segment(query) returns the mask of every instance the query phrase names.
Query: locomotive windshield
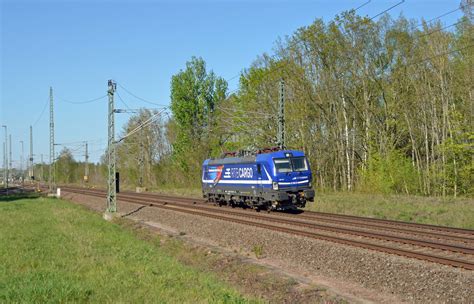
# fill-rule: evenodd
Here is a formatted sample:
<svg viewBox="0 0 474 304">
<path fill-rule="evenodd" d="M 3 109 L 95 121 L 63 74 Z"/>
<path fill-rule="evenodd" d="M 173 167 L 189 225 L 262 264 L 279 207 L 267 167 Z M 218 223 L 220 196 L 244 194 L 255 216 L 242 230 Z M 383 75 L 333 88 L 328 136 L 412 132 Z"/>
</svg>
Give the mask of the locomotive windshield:
<svg viewBox="0 0 474 304">
<path fill-rule="evenodd" d="M 308 170 L 307 162 L 306 161 L 305 157 L 292 157 L 291 160 L 292 166 L 294 171 L 304 171 Z"/>
<path fill-rule="evenodd" d="M 287 173 L 292 171 L 290 160 L 289 158 L 284 158 L 280 159 L 274 159 L 275 166 L 278 173 Z"/>
<path fill-rule="evenodd" d="M 308 170 L 308 166 L 305 157 L 293 157 L 289 158 L 282 158 L 274 159 L 275 167 L 277 172 L 280 173 L 286 173 L 296 171 L 296 172 L 300 171 L 304 171 Z"/>
</svg>

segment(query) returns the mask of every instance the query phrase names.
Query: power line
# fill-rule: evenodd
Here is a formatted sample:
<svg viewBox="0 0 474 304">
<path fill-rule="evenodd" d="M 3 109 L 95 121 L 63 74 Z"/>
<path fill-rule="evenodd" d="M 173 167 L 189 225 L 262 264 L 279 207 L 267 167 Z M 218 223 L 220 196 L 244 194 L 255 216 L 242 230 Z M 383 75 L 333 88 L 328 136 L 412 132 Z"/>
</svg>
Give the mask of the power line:
<svg viewBox="0 0 474 304">
<path fill-rule="evenodd" d="M 429 36 L 435 33 L 464 22 L 464 19 L 455 23 L 436 30 L 425 34 L 420 36 L 420 38 Z M 263 73 L 265 74 L 274 73 L 285 67 L 290 61 L 283 61 L 285 62 L 280 61 L 281 65 L 273 69 L 269 69 Z M 431 19 L 429 22 L 439 19 L 462 8 L 462 7 L 449 11 Z M 289 49 L 293 46 L 295 46 L 300 42 L 305 42 L 297 38 L 297 43 L 290 43 L 284 48 Z M 396 7 L 404 2 L 404 0 L 381 12 L 384 13 Z M 226 93 L 229 95 L 232 93 L 239 91 L 240 88 L 236 88 Z M 301 55 L 306 55 L 309 51 L 307 50 L 301 50 Z M 380 13 L 369 19 L 371 20 L 381 14 Z M 276 55 L 269 57 L 276 60 Z M 380 50 L 384 47 L 380 46 L 377 50 Z M 450 53 L 457 52 L 455 51 L 451 51 Z M 422 61 L 429 60 L 427 59 Z M 442 55 L 444 54 L 440 54 L 440 56 Z"/>
<path fill-rule="evenodd" d="M 442 27 L 433 31 L 426 33 L 418 37 L 420 38 L 428 36 L 437 32 L 439 32 L 448 28 L 455 26 L 464 22 L 466 21 L 464 20 L 460 20 L 462 21 L 459 21 L 455 23 L 451 24 L 447 26 Z"/>
<path fill-rule="evenodd" d="M 364 3 L 358 7 L 353 10 L 356 11 L 365 6 L 371 2 L 371 0 L 368 0 L 368 1 Z"/>
<path fill-rule="evenodd" d="M 450 55 L 450 54 L 458 52 L 469 48 L 474 47 L 474 44 L 472 44 L 461 48 L 445 52 L 426 58 L 416 62 L 413 62 L 405 66 L 407 66 L 416 65 L 432 59 L 435 58 L 446 55 Z"/>
<path fill-rule="evenodd" d="M 416 27 L 418 27 L 424 25 L 424 23 L 426 23 L 427 24 L 432 22 L 443 17 L 453 13 L 459 10 L 460 10 L 466 6 L 461 6 L 455 9 L 442 14 L 425 22 L 422 22 Z"/>
<path fill-rule="evenodd" d="M 42 118 L 45 111 L 50 101 L 48 100 L 47 99 L 42 110 L 40 114 L 36 120 L 33 124 L 33 126 L 37 126 L 36 125 L 40 120 Z"/>
<path fill-rule="evenodd" d="M 118 86 L 124 90 L 126 92 L 132 96 L 142 101 L 150 104 L 159 106 L 163 107 L 167 107 L 166 106 L 155 102 L 153 102 L 138 96 L 130 91 L 121 84 L 117 82 Z"/>
<path fill-rule="evenodd" d="M 106 95 L 104 95 L 93 99 L 82 101 L 71 101 L 58 96 L 56 96 L 60 101 L 72 104 L 85 104 L 95 102 L 100 100 L 108 96 Z"/>
<path fill-rule="evenodd" d="M 119 99 L 125 106 L 128 110 L 132 110 L 131 109 L 128 105 L 122 98 L 118 92 L 116 92 L 116 93 L 119 98 Z"/>
<path fill-rule="evenodd" d="M 367 1 L 361 5 L 354 9 L 348 10 L 351 11 L 355 12 L 357 11 L 361 8 L 365 6 L 371 2 L 371 0 L 369 0 Z M 230 81 L 235 79 L 241 76 L 241 73 L 238 74 L 233 76 L 227 79 L 226 82 L 230 82 Z M 295 46 L 297 45 L 299 41 L 295 40 L 297 41 L 293 42 L 295 45 Z M 286 47 L 289 48 L 290 48 L 292 43 L 291 43 Z M 387 11 L 395 7 L 394 5 L 393 7 L 386 10 L 384 11 Z M 237 90 L 233 90 L 228 93 L 235 91 Z M 406 0 L 402 0 L 403 3 Z M 395 6 L 402 4 L 400 3 Z M 275 56 L 270 56 L 273 57 Z"/>
<path fill-rule="evenodd" d="M 401 1 L 377 14 L 368 20 L 372 20 L 377 17 L 387 12 L 404 3 L 405 1 L 406 0 L 401 0 Z M 274 69 L 272 70 L 268 70 L 263 74 L 273 73 L 285 67 L 290 61 L 284 61 L 286 62 L 279 61 L 283 63 L 282 64 Z M 295 39 L 294 41 L 289 43 L 289 44 L 284 48 L 289 50 L 290 49 L 295 46 L 297 46 L 298 43 L 303 42 L 305 42 L 300 39 Z M 240 89 L 238 88 L 234 89 L 226 93 L 229 95 L 232 93 L 236 92 Z M 356 11 L 362 7 L 368 4 L 368 2 L 365 3 L 352 11 Z M 269 59 L 278 60 L 277 55 L 274 55 L 269 57 L 271 58 Z M 238 76 L 242 75 L 240 74 L 231 78 L 234 79 Z"/>
<path fill-rule="evenodd" d="M 134 134 L 142 129 L 146 127 L 155 121 L 166 109 L 164 109 L 160 112 L 158 112 L 153 115 L 145 121 L 139 125 L 134 129 L 127 134 L 125 135 L 116 142 L 120 142 L 126 138 Z"/>
<path fill-rule="evenodd" d="M 370 18 L 369 20 L 372 20 L 377 17 L 385 13 L 402 4 L 406 1 L 405 0 L 401 0 L 401 1 L 392 6 L 381 12 Z"/>
</svg>

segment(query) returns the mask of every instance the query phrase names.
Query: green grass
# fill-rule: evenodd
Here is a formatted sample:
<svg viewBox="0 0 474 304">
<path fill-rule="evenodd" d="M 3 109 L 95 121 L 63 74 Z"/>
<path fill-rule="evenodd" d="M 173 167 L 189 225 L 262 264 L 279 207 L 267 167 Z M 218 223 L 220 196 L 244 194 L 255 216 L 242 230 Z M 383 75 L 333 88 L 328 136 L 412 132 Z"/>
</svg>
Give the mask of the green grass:
<svg viewBox="0 0 474 304">
<path fill-rule="evenodd" d="M 140 239 L 130 230 L 118 224 L 104 221 L 99 215 L 88 211 L 81 207 L 61 200 L 41 198 L 0 200 L 0 302 L 23 302 L 27 303 L 48 302 L 111 302 L 207 303 L 244 303 L 249 302 L 236 291 L 218 280 L 216 276 L 182 264 L 161 249 L 159 239 L 149 240 Z"/>
<path fill-rule="evenodd" d="M 341 192 L 323 193 L 316 192 L 315 202 L 307 204 L 306 210 L 308 210 L 362 216 L 413 222 L 418 223 L 439 225 L 463 228 L 474 229 L 474 199 L 470 198 L 445 198 L 398 195 L 383 195 Z"/>
</svg>

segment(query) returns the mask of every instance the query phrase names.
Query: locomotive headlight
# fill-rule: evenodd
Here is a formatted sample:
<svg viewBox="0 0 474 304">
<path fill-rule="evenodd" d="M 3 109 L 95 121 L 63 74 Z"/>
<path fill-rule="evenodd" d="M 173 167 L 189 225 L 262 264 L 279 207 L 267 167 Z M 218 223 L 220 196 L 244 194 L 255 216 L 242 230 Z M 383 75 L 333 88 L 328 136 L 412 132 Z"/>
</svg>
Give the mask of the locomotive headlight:
<svg viewBox="0 0 474 304">
<path fill-rule="evenodd" d="M 278 190 L 279 188 L 278 182 L 273 182 L 272 187 L 273 185 L 273 190 Z"/>
<path fill-rule="evenodd" d="M 313 187 L 312 186 L 311 180 L 308 185 L 309 188 Z"/>
</svg>

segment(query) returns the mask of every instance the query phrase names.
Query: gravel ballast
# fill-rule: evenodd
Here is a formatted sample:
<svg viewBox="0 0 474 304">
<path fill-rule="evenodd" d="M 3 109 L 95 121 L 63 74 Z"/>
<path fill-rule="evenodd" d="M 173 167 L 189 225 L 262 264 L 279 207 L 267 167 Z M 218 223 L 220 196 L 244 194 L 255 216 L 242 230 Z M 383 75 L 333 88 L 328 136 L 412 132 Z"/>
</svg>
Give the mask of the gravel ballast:
<svg viewBox="0 0 474 304">
<path fill-rule="evenodd" d="M 205 240 L 212 244 L 246 254 L 251 253 L 260 257 L 261 262 L 277 266 L 294 273 L 326 282 L 329 287 L 344 293 L 352 294 L 367 301 L 392 303 L 399 302 L 424 303 L 428 302 L 445 303 L 474 303 L 474 271 L 470 271 L 396 256 L 368 250 L 321 241 L 239 224 L 150 207 L 144 207 L 129 216 L 135 219 L 157 223 L 201 240 Z M 99 211 L 104 209 L 104 200 L 90 197 L 86 201 L 75 194 L 67 194 L 66 197 Z M 138 205 L 127 203 L 119 203 L 120 212 L 129 213 L 137 209 Z"/>
</svg>

